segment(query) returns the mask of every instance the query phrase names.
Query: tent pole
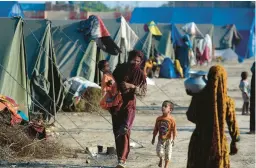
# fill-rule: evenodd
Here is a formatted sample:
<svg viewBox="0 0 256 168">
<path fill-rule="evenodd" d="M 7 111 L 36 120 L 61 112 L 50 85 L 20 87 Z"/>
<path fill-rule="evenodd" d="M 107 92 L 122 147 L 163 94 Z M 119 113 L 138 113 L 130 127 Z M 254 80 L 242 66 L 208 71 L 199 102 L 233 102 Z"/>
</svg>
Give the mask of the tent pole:
<svg viewBox="0 0 256 168">
<path fill-rule="evenodd" d="M 98 61 L 99 63 L 100 55 L 100 48 L 97 46 L 96 60 L 95 73 L 94 82 L 98 84 L 99 85 L 101 81 L 100 80 L 100 72 L 97 67 Z"/>
<path fill-rule="evenodd" d="M 52 88 L 53 96 L 53 106 L 54 118 L 54 122 L 52 123 L 55 123 L 56 119 L 56 104 L 55 100 L 56 102 L 55 95 L 55 88 L 54 77 L 53 66 L 54 68 L 53 61 L 49 61 L 51 62 L 51 68 L 52 82 L 53 90 Z M 51 57 L 51 60 L 54 60 L 52 58 L 52 54 L 50 57 Z"/>
</svg>

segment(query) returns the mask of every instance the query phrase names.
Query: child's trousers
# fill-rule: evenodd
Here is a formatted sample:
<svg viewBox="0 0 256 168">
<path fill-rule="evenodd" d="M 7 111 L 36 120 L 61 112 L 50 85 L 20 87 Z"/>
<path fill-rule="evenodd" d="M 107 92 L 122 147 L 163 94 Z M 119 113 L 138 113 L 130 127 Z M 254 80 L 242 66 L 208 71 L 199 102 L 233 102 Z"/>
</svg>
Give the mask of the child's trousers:
<svg viewBox="0 0 256 168">
<path fill-rule="evenodd" d="M 166 161 L 168 160 L 169 161 L 171 160 L 172 152 L 172 147 L 173 145 L 172 140 L 168 139 L 169 140 L 163 140 L 159 139 L 158 142 L 156 149 L 157 155 L 158 157 L 163 158 L 163 156 Z"/>
</svg>

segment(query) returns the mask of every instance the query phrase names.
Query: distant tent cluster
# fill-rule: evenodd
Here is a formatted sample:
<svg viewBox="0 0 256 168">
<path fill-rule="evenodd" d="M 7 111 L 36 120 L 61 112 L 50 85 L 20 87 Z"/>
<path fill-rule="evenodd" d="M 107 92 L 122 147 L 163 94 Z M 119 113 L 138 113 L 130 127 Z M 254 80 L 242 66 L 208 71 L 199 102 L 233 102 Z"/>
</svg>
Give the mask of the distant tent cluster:
<svg viewBox="0 0 256 168">
<path fill-rule="evenodd" d="M 202 25 L 210 25 L 214 26 L 213 37 L 213 44 L 217 47 L 220 45 L 218 44 L 219 36 L 223 37 L 226 30 L 225 25 L 234 25 L 241 36 L 240 44 L 233 49 L 239 57 L 240 61 L 246 58 L 249 58 L 252 53 L 249 51 L 252 45 L 253 45 L 255 51 L 255 45 L 252 44 L 253 38 L 255 39 L 254 33 L 249 33 L 255 29 L 255 8 L 211 8 L 201 7 L 203 8 L 195 7 L 191 7 L 187 8 L 183 7 L 177 7 L 173 8 L 169 7 L 149 8 L 145 7 L 145 8 L 138 7 L 133 10 L 132 17 L 130 22 L 133 24 L 144 24 L 149 22 L 153 20 L 159 24 L 171 24 L 172 26 L 176 24 L 185 24 L 193 22 L 198 26 L 201 31 L 203 31 Z"/>
<path fill-rule="evenodd" d="M 60 20 L 28 20 L 20 18 L 0 18 L 1 26 L 1 31 L 0 35 L 1 39 L 6 39 L 1 41 L 0 49 L 2 54 L 0 58 L 0 71 L 1 79 L 0 86 L 1 94 L 6 95 L 14 99 L 17 103 L 26 105 L 27 109 L 24 111 L 28 114 L 31 111 L 44 111 L 45 119 L 55 115 L 57 111 L 61 109 L 66 92 L 63 83 L 64 80 L 74 77 L 82 77 L 92 82 L 100 83 L 101 74 L 97 68 L 97 61 L 104 59 L 108 60 L 113 71 L 118 63 L 126 62 L 128 58 L 128 51 L 135 49 L 142 50 L 145 55 L 145 60 L 158 55 L 162 55 L 165 59 L 162 64 L 162 77 L 169 78 L 178 78 L 184 75 L 186 77 L 190 67 L 198 63 L 210 62 L 215 56 L 220 56 L 228 60 L 237 57 L 236 50 L 244 39 L 234 25 L 217 26 L 212 24 L 196 24 L 192 22 L 184 24 L 157 24 L 152 20 L 146 24 L 142 23 L 127 23 L 123 17 L 118 19 L 94 20 L 87 25 L 86 29 L 90 29 L 90 25 L 103 23 L 107 30 L 102 30 L 106 35 L 107 38 L 96 39 L 96 38 L 88 40 L 85 31 L 79 31 L 84 21 Z M 246 47 L 248 57 L 255 56 L 255 32 L 252 25 L 251 29 L 250 42 L 251 47 Z M 111 44 L 115 50 L 111 51 L 105 48 Z M 100 32 L 98 26 L 95 30 L 96 34 Z"/>
</svg>

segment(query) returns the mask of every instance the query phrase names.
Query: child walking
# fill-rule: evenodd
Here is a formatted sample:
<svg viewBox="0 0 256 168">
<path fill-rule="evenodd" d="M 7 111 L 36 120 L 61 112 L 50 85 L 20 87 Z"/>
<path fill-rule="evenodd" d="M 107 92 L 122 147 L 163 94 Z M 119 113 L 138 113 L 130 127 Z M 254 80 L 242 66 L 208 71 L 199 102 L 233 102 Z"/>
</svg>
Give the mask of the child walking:
<svg viewBox="0 0 256 168">
<path fill-rule="evenodd" d="M 163 158 L 164 156 L 165 163 L 164 168 L 168 168 L 169 163 L 171 159 L 172 152 L 172 148 L 174 145 L 174 141 L 177 135 L 176 124 L 175 120 L 171 115 L 172 110 L 173 112 L 174 107 L 173 103 L 170 101 L 167 100 L 163 102 L 162 107 L 162 116 L 159 116 L 156 120 L 155 127 L 153 133 L 152 143 L 154 146 L 155 140 L 155 138 L 159 132 L 157 147 L 156 148 L 157 155 L 160 159 L 158 166 L 161 167 L 162 167 Z"/>
<path fill-rule="evenodd" d="M 250 93 L 250 88 L 249 83 L 247 79 L 248 77 L 248 73 L 246 72 L 242 72 L 241 75 L 241 79 L 239 87 L 242 93 L 242 97 L 244 102 L 242 108 L 242 115 L 249 114 L 249 109 Z"/>
<path fill-rule="evenodd" d="M 103 76 L 101 84 L 103 98 L 101 99 L 100 104 L 101 108 L 102 108 L 109 111 L 112 114 L 116 113 L 118 111 L 122 104 L 122 100 L 121 93 L 118 91 L 117 86 L 115 80 L 110 71 L 110 67 L 108 61 L 104 60 L 100 60 L 102 61 L 99 61 L 98 66 L 99 70 L 103 72 Z"/>
</svg>

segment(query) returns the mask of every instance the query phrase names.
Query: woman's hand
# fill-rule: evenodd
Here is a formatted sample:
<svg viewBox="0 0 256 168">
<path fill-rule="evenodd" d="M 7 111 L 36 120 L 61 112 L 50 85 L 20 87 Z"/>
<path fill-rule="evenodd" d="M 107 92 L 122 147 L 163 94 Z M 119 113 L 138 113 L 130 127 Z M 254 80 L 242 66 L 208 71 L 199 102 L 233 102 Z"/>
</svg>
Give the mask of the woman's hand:
<svg viewBox="0 0 256 168">
<path fill-rule="evenodd" d="M 135 87 L 135 85 L 125 82 L 124 81 L 125 88 L 128 89 L 134 89 Z"/>
<path fill-rule="evenodd" d="M 153 146 L 155 142 L 155 137 L 153 137 L 151 143 Z"/>
</svg>

